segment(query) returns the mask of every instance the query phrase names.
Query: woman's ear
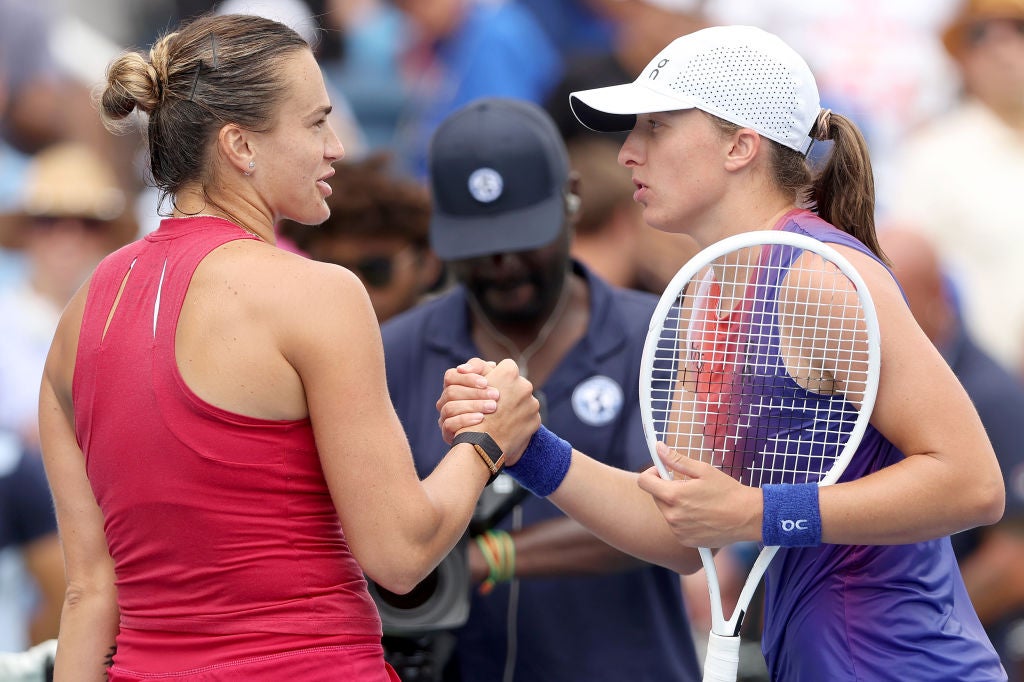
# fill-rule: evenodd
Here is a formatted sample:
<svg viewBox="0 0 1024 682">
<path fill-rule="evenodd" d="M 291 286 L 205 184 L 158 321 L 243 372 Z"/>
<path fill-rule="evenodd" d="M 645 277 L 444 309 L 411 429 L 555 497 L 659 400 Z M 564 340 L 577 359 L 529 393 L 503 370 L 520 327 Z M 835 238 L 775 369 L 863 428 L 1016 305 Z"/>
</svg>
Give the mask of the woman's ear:
<svg viewBox="0 0 1024 682">
<path fill-rule="evenodd" d="M 240 174 L 250 175 L 255 167 L 255 154 L 247 132 L 235 124 L 231 123 L 223 126 L 218 133 L 218 150 L 229 165 Z"/>
<path fill-rule="evenodd" d="M 739 128 L 731 137 L 725 164 L 726 170 L 731 171 L 740 170 L 750 165 L 756 158 L 762 145 L 762 138 L 757 132 L 749 128 Z"/>
</svg>

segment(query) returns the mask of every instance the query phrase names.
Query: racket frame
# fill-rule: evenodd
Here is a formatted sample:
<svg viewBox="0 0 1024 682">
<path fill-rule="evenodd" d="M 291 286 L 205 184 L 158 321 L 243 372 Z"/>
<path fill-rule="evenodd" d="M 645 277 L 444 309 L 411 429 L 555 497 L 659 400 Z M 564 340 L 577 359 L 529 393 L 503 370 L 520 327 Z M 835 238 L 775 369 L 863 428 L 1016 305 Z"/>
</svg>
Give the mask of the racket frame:
<svg viewBox="0 0 1024 682">
<path fill-rule="evenodd" d="M 662 478 L 672 481 L 672 475 L 658 456 L 656 450 L 657 439 L 651 390 L 653 366 L 664 320 L 686 287 L 719 258 L 740 249 L 767 246 L 789 246 L 819 255 L 833 263 L 853 283 L 863 310 L 868 339 L 868 376 L 857 420 L 841 452 L 826 475 L 818 483 L 819 487 L 834 484 L 842 474 L 856 450 L 868 425 L 876 398 L 880 368 L 880 345 L 877 315 L 871 294 L 864 280 L 847 258 L 830 245 L 803 234 L 777 230 L 762 230 L 741 233 L 725 238 L 703 249 L 686 262 L 668 284 L 652 315 L 642 355 L 639 385 L 640 406 L 645 437 L 654 463 Z M 747 608 L 779 546 L 764 546 L 750 570 L 730 617 L 724 618 L 720 586 L 712 549 L 705 547 L 698 548 L 707 579 L 710 601 L 712 624 L 704 675 L 704 682 L 733 682 L 737 676 L 740 638 L 739 634 Z"/>
</svg>

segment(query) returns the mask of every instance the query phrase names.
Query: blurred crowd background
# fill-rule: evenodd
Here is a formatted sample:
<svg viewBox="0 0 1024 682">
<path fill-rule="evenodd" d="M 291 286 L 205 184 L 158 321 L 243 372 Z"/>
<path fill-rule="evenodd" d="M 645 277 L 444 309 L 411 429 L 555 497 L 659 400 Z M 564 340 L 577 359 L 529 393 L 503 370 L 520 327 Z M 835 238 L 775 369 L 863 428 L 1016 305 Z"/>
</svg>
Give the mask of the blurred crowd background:
<svg viewBox="0 0 1024 682">
<path fill-rule="evenodd" d="M 1024 0 L 406 0 L 0 0 L 0 651 L 18 651 L 55 636 L 63 590 L 63 574 L 46 485 L 39 462 L 35 410 L 43 359 L 63 305 L 105 254 L 155 228 L 162 208 L 147 186 L 145 151 L 137 131 L 115 136 L 103 129 L 91 96 L 109 61 L 125 48 L 147 49 L 154 39 L 185 18 L 207 11 L 259 13 L 288 23 L 313 43 L 334 103 L 334 123 L 347 151 L 334 182 L 333 217 L 320 231 L 282 226 L 282 245 L 348 266 L 363 279 L 382 321 L 446 286 L 445 272 L 426 239 L 430 201 L 424 182 L 427 142 L 439 121 L 478 96 L 511 96 L 542 104 L 559 124 L 580 177 L 582 205 L 573 253 L 614 284 L 658 292 L 694 249 L 685 237 L 657 233 L 642 224 L 628 172 L 615 164 L 620 138 L 587 133 L 568 112 L 568 91 L 632 80 L 651 57 L 674 37 L 713 24 L 753 24 L 777 33 L 808 59 L 827 107 L 853 118 L 867 136 L 875 166 L 879 224 L 914 234 L 910 249 L 894 238 L 893 253 L 934 254 L 932 295 L 921 309 L 922 327 L 938 313 L 957 320 L 1018 390 L 1024 377 L 1024 190 Z M 1011 547 L 994 558 L 1003 574 L 981 573 L 1004 590 L 988 621 L 1012 656 L 1024 658 L 1024 629 L 1018 619 L 1024 599 L 1020 520 L 1013 511 L 1002 525 Z M 1010 414 L 999 428 L 1013 433 L 1000 454 L 1010 496 L 1024 499 L 1024 440 L 1016 436 L 1024 414 Z M 690 583 L 693 627 L 706 633 L 704 584 L 700 577 Z"/>
</svg>

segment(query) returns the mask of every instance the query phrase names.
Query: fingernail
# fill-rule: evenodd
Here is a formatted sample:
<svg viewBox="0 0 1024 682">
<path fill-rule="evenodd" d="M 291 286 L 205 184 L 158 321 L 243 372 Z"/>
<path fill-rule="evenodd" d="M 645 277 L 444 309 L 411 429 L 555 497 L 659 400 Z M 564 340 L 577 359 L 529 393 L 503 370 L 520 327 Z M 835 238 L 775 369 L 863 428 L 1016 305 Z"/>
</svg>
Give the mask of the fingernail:
<svg viewBox="0 0 1024 682">
<path fill-rule="evenodd" d="M 496 388 L 490 387 L 486 392 L 486 397 L 492 400 L 497 400 L 499 397 L 499 393 Z"/>
<path fill-rule="evenodd" d="M 496 402 L 492 400 L 489 400 L 484 402 L 484 411 L 489 413 L 490 412 L 494 412 L 496 409 Z"/>
</svg>

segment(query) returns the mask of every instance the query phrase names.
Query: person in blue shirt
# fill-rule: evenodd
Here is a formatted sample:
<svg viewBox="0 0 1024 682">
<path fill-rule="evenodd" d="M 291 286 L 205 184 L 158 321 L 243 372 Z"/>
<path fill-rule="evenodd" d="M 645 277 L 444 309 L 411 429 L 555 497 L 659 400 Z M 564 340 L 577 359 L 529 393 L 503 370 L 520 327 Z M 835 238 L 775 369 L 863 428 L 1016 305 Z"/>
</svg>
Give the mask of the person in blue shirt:
<svg viewBox="0 0 1024 682">
<path fill-rule="evenodd" d="M 530 446 L 508 472 L 526 487 L 547 498 L 614 546 L 651 561 L 688 573 L 697 561 L 693 547 L 719 547 L 748 540 L 782 547 L 766 572 L 763 650 L 772 680 L 837 682 L 905 680 L 1005 681 L 1006 674 L 970 602 L 947 535 L 972 527 L 995 523 L 1004 512 L 1005 492 L 996 455 L 967 393 L 915 320 L 886 264 L 874 227 L 874 187 L 864 138 L 848 118 L 822 108 L 814 78 L 804 59 L 776 36 L 748 26 L 717 26 L 685 35 L 667 45 L 632 83 L 572 93 L 573 112 L 592 130 L 630 130 L 618 158 L 630 171 L 646 223 L 660 230 L 690 234 L 704 248 L 740 232 L 783 229 L 829 243 L 859 271 L 875 303 L 880 330 L 881 377 L 870 423 L 845 472 L 835 485 L 795 482 L 764 488 L 746 486 L 721 470 L 658 445 L 657 455 L 675 476 L 664 481 L 652 467 L 639 475 L 604 467 L 544 426 L 532 433 Z M 439 410 L 445 439 L 468 426 L 487 429 L 473 382 L 489 368 L 477 358 L 446 374 Z M 776 349 L 767 359 L 777 382 L 763 394 L 767 408 L 792 379 Z M 813 173 L 806 160 L 814 140 L 833 143 L 826 165 Z M 841 368 L 826 358 L 821 370 L 840 387 L 845 379 Z M 770 423 L 762 435 L 750 429 L 745 437 L 773 437 Z M 755 421 L 772 420 L 760 407 Z M 781 523 L 793 519 L 808 520 L 804 526 Z"/>
<path fill-rule="evenodd" d="M 392 145 L 406 171 L 423 180 L 427 173 L 427 151 L 430 138 L 440 123 L 456 110 L 481 97 L 506 97 L 542 103 L 558 82 L 563 68 L 561 56 L 529 10 L 515 2 L 482 2 L 478 0 L 395 0 L 395 4 L 405 13 L 413 26 L 414 35 L 400 61 L 401 70 L 410 84 L 409 101 L 400 118 Z"/>
<path fill-rule="evenodd" d="M 431 246 L 446 262 L 457 284 L 447 293 L 390 319 L 382 328 L 389 388 L 421 475 L 429 474 L 447 450 L 434 407 L 440 373 L 471 356 L 492 359 L 511 357 L 534 386 L 546 425 L 570 436 L 603 464 L 634 472 L 650 463 L 639 415 L 637 376 L 645 329 L 657 299 L 650 294 L 611 287 L 570 257 L 572 227 L 579 201 L 563 143 L 551 119 L 536 104 L 491 97 L 471 103 L 444 120 L 431 142 L 430 164 L 432 193 Z M 685 615 L 678 574 L 637 560 L 602 543 L 547 501 L 530 496 L 467 543 L 474 590 L 467 624 L 456 632 L 457 644 L 445 680 L 559 682 L 687 681 L 699 678 L 693 643 Z"/>
</svg>

